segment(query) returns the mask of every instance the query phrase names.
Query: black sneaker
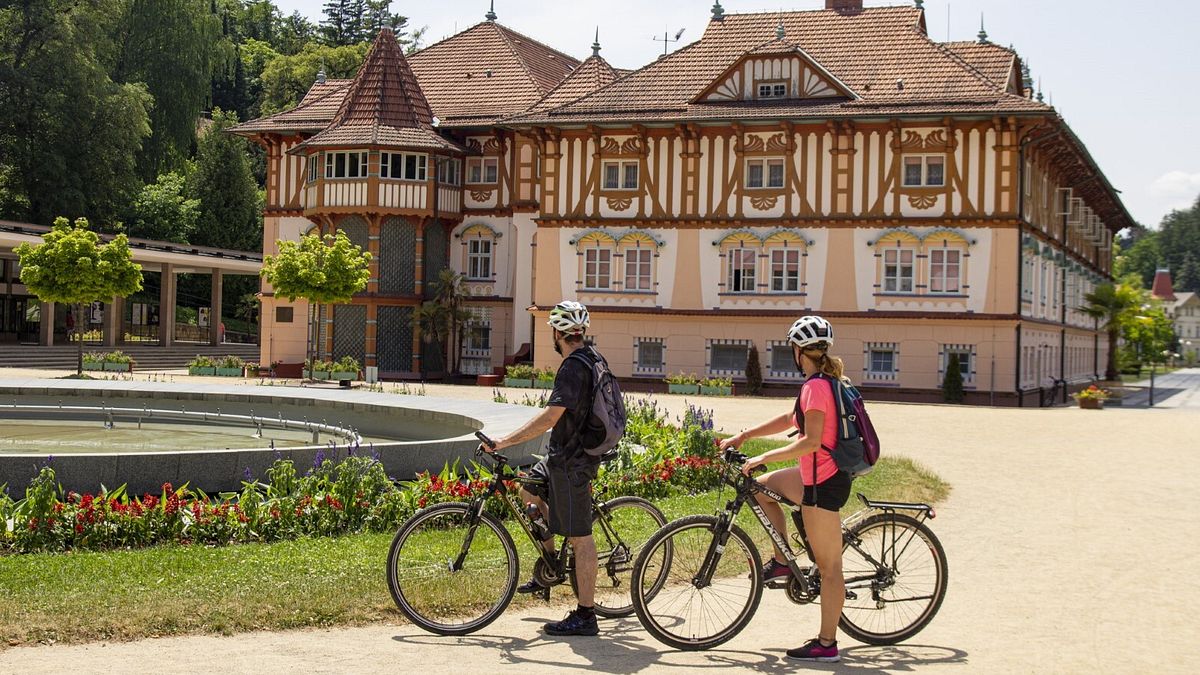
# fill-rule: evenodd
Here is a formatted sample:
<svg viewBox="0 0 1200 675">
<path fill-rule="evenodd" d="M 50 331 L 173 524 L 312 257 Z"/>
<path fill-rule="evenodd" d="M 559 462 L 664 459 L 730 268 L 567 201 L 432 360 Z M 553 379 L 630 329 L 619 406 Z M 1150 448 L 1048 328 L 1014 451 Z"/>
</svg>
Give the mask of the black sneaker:
<svg viewBox="0 0 1200 675">
<path fill-rule="evenodd" d="M 831 645 L 823 645 L 819 638 L 814 638 L 799 648 L 786 650 L 787 657 L 794 660 L 813 662 L 837 662 L 841 660 L 836 640 Z"/>
<path fill-rule="evenodd" d="M 572 610 L 562 621 L 545 624 L 543 628 L 545 633 L 556 636 L 593 636 L 598 635 L 599 631 L 596 617 L 594 613 L 589 618 L 583 618 L 576 610 Z"/>
<path fill-rule="evenodd" d="M 543 586 L 535 579 L 532 579 L 527 582 L 517 587 L 516 592 L 522 594 L 534 594 L 547 589 Z"/>
<path fill-rule="evenodd" d="M 762 578 L 764 582 L 781 581 L 785 582 L 792 576 L 792 572 L 789 566 L 779 562 L 772 557 L 762 568 Z"/>
</svg>

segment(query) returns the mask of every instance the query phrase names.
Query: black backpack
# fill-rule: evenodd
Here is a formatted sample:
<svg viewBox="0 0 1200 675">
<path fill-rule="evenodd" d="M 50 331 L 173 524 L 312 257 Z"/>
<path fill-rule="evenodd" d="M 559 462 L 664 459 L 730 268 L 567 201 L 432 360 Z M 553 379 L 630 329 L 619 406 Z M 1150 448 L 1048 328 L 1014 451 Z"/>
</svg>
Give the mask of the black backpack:
<svg viewBox="0 0 1200 675">
<path fill-rule="evenodd" d="M 586 365 L 592 374 L 592 393 L 590 411 L 586 426 L 597 431 L 603 430 L 603 439 L 594 447 L 583 446 L 585 451 L 589 456 L 598 457 L 606 455 L 615 449 L 625 433 L 627 416 L 622 394 L 618 382 L 609 369 L 607 362 L 592 346 L 574 350 L 568 358 L 576 358 Z"/>
</svg>

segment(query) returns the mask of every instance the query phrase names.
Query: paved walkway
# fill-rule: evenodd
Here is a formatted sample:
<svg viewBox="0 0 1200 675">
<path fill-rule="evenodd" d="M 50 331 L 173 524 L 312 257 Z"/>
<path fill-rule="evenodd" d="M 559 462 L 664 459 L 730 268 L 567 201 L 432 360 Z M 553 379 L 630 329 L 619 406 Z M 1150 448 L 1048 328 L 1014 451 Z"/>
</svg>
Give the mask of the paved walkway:
<svg viewBox="0 0 1200 675">
<path fill-rule="evenodd" d="M 1154 380 L 1154 407 L 1171 408 L 1188 408 L 1200 411 L 1200 368 L 1185 368 L 1163 375 L 1156 376 Z M 1126 396 L 1122 403 L 1123 407 L 1149 407 L 1151 379 L 1147 378 L 1132 385 L 1139 388 L 1137 392 Z"/>
<path fill-rule="evenodd" d="M 238 635 L 231 637 L 192 636 L 118 644 L 16 648 L 0 653 L 0 672 L 126 671 L 132 664 L 170 664 L 171 669 L 237 672 L 309 672 L 542 673 L 574 669 L 613 673 L 668 672 L 689 669 L 777 672 L 802 670 L 906 672 L 910 671 L 990 673 L 1194 672 L 1200 664 L 1200 640 L 1196 639 L 1195 608 L 1200 605 L 1199 519 L 1192 491 L 1200 481 L 1200 412 L 1185 407 L 1142 410 L 1000 409 L 874 403 L 871 409 L 889 453 L 917 458 L 951 483 L 955 490 L 932 525 L 948 552 L 951 585 L 945 604 L 931 625 L 910 643 L 888 648 L 866 647 L 844 639 L 845 662 L 835 667 L 788 663 L 782 652 L 816 633 L 817 609 L 791 605 L 779 592 L 768 592 L 754 621 L 740 636 L 716 651 L 675 653 L 649 638 L 632 619 L 602 623 L 605 637 L 548 640 L 537 633 L 540 622 L 561 617 L 561 607 L 511 612 L 478 635 L 455 639 L 427 635 L 405 625 Z M 790 406 L 785 400 L 697 399 L 715 410 L 718 425 L 733 431 Z M 684 409 L 683 397 L 662 395 L 659 400 L 675 414 Z M 461 397 L 490 397 L 490 390 L 451 388 Z M 439 387 L 429 387 L 429 395 L 446 395 Z"/>
</svg>

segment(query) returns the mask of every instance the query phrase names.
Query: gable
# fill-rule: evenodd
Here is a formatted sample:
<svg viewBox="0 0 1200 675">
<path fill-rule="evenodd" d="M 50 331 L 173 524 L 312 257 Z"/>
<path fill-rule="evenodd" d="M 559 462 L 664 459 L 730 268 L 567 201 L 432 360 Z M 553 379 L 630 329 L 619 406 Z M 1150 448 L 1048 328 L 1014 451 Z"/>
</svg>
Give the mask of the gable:
<svg viewBox="0 0 1200 675">
<path fill-rule="evenodd" d="M 701 93 L 695 102 L 720 102 L 765 100 L 759 94 L 759 86 L 771 86 L 774 94 L 782 84 L 786 91 L 782 96 L 777 95 L 769 96 L 766 100 L 826 99 L 833 98 L 858 98 L 848 87 L 800 49 L 796 48 L 787 52 L 772 54 L 749 54 L 737 62 Z"/>
</svg>

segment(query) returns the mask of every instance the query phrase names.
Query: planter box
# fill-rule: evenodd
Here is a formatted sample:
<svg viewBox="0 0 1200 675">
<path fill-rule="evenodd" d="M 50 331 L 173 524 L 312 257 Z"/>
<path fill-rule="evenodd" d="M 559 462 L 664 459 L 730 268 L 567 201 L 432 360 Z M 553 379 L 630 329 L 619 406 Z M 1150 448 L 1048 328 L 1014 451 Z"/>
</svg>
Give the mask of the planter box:
<svg viewBox="0 0 1200 675">
<path fill-rule="evenodd" d="M 502 383 L 502 377 L 498 375 L 479 374 L 476 378 L 476 382 L 477 386 L 493 387 Z"/>
<path fill-rule="evenodd" d="M 129 363 L 103 362 L 103 370 L 107 371 L 122 372 L 129 372 L 131 364 Z"/>
<path fill-rule="evenodd" d="M 532 388 L 533 384 L 533 380 L 527 379 L 505 378 L 504 383 L 505 387 L 526 388 Z"/>
<path fill-rule="evenodd" d="M 330 373 L 330 379 L 340 381 L 353 381 L 358 379 L 358 372 L 342 371 L 334 371 Z"/>
<path fill-rule="evenodd" d="M 698 394 L 700 390 L 700 385 L 696 384 L 668 384 L 668 389 L 669 393 L 678 394 Z"/>
<path fill-rule="evenodd" d="M 189 367 L 189 375 L 211 376 L 216 374 L 216 367 L 193 367 Z"/>
<path fill-rule="evenodd" d="M 1085 409 L 1102 409 L 1104 406 L 1104 401 L 1099 399 L 1077 399 L 1080 408 Z"/>
<path fill-rule="evenodd" d="M 218 367 L 215 374 L 218 376 L 227 377 L 241 377 L 243 372 L 241 368 L 236 368 Z"/>
<path fill-rule="evenodd" d="M 311 371 L 311 379 L 320 380 L 325 380 L 329 379 L 330 372 L 326 371 L 317 371 L 313 370 L 315 371 Z"/>
<path fill-rule="evenodd" d="M 533 388 L 540 389 L 546 389 L 548 390 L 553 389 L 554 384 L 554 380 L 533 380 Z"/>
<path fill-rule="evenodd" d="M 702 385 L 699 392 L 703 395 L 714 396 L 730 396 L 732 393 L 732 387 L 715 386 L 711 387 Z"/>
<path fill-rule="evenodd" d="M 97 371 L 105 369 L 105 364 L 102 362 L 86 362 L 86 360 L 83 364 L 83 370 L 88 370 Z"/>
</svg>

